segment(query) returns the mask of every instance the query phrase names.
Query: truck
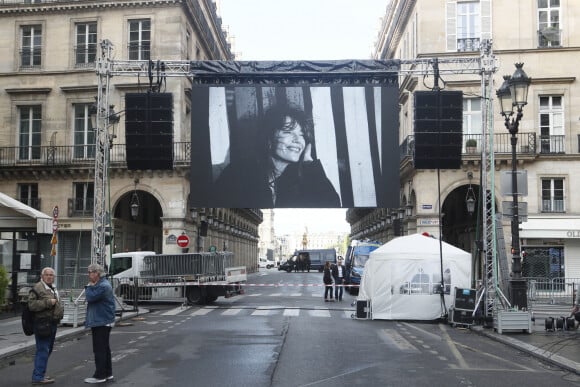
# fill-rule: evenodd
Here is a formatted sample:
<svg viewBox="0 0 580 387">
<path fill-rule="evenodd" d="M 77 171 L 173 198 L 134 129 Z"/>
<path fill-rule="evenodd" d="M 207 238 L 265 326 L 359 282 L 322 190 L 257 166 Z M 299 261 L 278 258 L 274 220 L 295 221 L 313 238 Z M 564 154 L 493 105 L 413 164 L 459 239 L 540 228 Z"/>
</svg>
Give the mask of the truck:
<svg viewBox="0 0 580 387">
<path fill-rule="evenodd" d="M 357 240 L 353 240 L 349 246 L 345 258 L 346 276 L 345 280 L 346 286 L 346 290 L 351 294 L 358 294 L 362 276 L 364 271 L 364 267 L 370 256 L 370 253 L 381 246 L 379 242 L 367 240 L 361 241 Z"/>
<path fill-rule="evenodd" d="M 133 252 L 117 253 L 112 255 L 109 271 L 117 295 L 128 301 L 138 302 L 143 301 L 159 301 L 184 300 L 190 304 L 202 304 L 211 303 L 221 296 L 227 298 L 244 293 L 244 286 L 247 280 L 246 266 L 234 266 L 234 253 L 224 252 L 169 254 L 157 254 L 152 251 L 138 251 Z"/>
<path fill-rule="evenodd" d="M 326 261 L 330 261 L 333 265 L 335 263 L 337 258 L 335 249 L 305 249 L 303 250 L 296 250 L 288 260 L 279 266 L 278 270 L 286 270 L 287 272 L 298 271 L 306 271 L 315 270 L 322 272 Z"/>
</svg>

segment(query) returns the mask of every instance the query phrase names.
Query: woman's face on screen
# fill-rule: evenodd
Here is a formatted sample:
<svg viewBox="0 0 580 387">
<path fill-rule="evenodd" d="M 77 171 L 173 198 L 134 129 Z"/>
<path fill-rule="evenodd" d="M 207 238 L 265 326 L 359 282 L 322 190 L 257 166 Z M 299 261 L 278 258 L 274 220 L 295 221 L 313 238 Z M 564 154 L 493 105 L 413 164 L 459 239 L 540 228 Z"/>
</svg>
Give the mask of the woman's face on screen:
<svg viewBox="0 0 580 387">
<path fill-rule="evenodd" d="M 286 116 L 285 118 L 283 128 L 276 130 L 274 135 L 273 152 L 273 157 L 279 160 L 285 161 L 289 163 L 293 163 L 298 162 L 306 146 L 306 142 L 302 128 L 297 122 Z"/>
</svg>

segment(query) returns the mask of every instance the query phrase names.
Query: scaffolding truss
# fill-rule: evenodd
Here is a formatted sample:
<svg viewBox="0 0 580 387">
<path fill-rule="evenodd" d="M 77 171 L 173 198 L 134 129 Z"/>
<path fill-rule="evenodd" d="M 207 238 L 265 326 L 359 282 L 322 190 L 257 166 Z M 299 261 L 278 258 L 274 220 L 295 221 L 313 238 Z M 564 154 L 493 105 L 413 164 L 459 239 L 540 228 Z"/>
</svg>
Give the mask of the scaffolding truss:
<svg viewBox="0 0 580 387">
<path fill-rule="evenodd" d="M 482 118 L 482 129 L 483 139 L 481 167 L 481 190 L 484 201 L 482 208 L 482 228 L 483 232 L 482 249 L 484 256 L 484 312 L 487 317 L 492 316 L 496 305 L 496 295 L 501 292 L 498 287 L 498 282 L 495 227 L 493 149 L 493 75 L 497 70 L 497 60 L 492 51 L 492 44 L 490 40 L 484 40 L 481 45 L 480 56 L 446 58 L 425 58 L 410 60 L 392 60 L 344 61 L 331 76 L 339 77 L 345 74 L 355 74 L 360 77 L 379 80 L 395 75 L 409 77 L 472 74 L 480 75 L 481 82 Z M 162 79 L 169 77 L 188 77 L 193 81 L 208 74 L 208 70 L 214 65 L 222 75 L 230 78 L 249 77 L 263 71 L 259 62 L 212 61 L 184 61 L 164 60 L 150 61 L 116 60 L 112 59 L 112 43 L 105 39 L 101 44 L 102 56 L 97 59 L 96 70 L 98 81 L 95 171 L 95 188 L 94 223 L 92 234 L 92 261 L 103 264 L 105 255 L 105 234 L 111 222 L 106 207 L 106 198 L 108 186 L 108 167 L 111 138 L 108 130 L 110 117 L 109 107 L 110 83 L 113 76 L 153 78 Z M 316 66 L 308 66 L 308 61 L 305 66 L 301 66 L 299 71 L 281 74 L 275 70 L 265 76 L 278 76 L 287 80 L 293 77 L 320 78 L 324 76 Z"/>
</svg>

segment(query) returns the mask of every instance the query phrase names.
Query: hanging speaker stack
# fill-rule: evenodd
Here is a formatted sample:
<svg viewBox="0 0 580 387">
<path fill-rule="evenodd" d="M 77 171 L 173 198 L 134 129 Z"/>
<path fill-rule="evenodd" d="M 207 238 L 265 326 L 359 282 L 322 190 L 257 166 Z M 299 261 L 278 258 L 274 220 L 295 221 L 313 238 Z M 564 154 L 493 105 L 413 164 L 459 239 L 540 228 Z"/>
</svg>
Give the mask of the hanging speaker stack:
<svg viewBox="0 0 580 387">
<path fill-rule="evenodd" d="M 461 91 L 449 91 L 437 90 L 435 91 L 418 91 L 414 93 L 414 164 L 416 169 L 459 169 L 461 165 L 463 108 L 463 96 Z"/>
<path fill-rule="evenodd" d="M 171 93 L 150 93 L 126 93 L 125 98 L 125 128 L 127 165 L 129 170 L 173 170 L 173 102 Z"/>
</svg>

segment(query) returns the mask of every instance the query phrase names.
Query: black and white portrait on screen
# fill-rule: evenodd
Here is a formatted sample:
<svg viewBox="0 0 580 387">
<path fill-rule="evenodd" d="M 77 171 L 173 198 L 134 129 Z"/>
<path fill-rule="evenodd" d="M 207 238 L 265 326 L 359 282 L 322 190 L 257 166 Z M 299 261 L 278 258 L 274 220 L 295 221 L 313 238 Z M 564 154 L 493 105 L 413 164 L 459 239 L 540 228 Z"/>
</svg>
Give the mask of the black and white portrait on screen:
<svg viewBox="0 0 580 387">
<path fill-rule="evenodd" d="M 398 187 L 398 110 L 397 87 L 367 85 L 359 86 L 330 85 L 324 86 L 205 85 L 192 88 L 192 142 L 191 191 L 192 205 L 200 207 L 253 208 L 323 208 L 382 207 L 396 199 L 398 206 L 398 188 L 392 193 L 394 183 Z"/>
</svg>

